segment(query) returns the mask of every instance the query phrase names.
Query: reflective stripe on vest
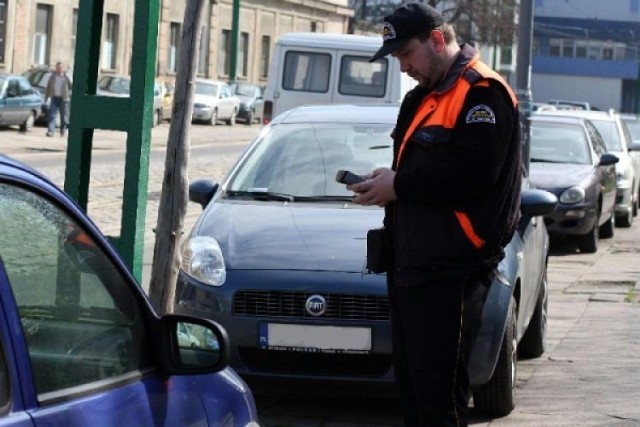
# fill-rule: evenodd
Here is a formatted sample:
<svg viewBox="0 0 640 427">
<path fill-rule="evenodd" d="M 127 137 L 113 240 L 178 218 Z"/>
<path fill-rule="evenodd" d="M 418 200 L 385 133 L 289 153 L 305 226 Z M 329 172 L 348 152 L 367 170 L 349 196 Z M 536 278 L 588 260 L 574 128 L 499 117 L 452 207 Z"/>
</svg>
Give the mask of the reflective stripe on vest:
<svg viewBox="0 0 640 427">
<path fill-rule="evenodd" d="M 439 126 L 448 129 L 453 129 L 464 104 L 468 92 L 472 85 L 466 78 L 462 77 L 445 93 L 431 93 L 423 100 L 405 134 L 399 149 L 395 165 L 397 170 L 407 142 L 418 127 Z M 507 89 L 514 107 L 517 105 L 517 98 L 505 80 L 497 73 L 480 61 L 477 53 L 464 71 L 471 68 L 480 74 L 482 79 L 474 85 L 488 86 L 486 79 L 492 79 L 498 81 Z M 472 222 L 466 213 L 462 211 L 453 211 L 461 228 L 467 238 L 476 249 L 480 249 L 485 246 L 485 241 L 475 232 Z"/>
</svg>

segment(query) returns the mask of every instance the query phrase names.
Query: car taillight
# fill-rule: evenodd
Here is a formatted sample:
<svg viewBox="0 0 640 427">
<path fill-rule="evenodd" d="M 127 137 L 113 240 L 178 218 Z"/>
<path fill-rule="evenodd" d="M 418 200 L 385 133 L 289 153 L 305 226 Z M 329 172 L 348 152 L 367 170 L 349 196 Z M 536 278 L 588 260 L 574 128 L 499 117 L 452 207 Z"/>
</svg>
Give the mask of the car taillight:
<svg viewBox="0 0 640 427">
<path fill-rule="evenodd" d="M 273 104 L 272 101 L 265 101 L 264 105 L 263 118 L 263 124 L 269 124 L 272 119 Z"/>
</svg>

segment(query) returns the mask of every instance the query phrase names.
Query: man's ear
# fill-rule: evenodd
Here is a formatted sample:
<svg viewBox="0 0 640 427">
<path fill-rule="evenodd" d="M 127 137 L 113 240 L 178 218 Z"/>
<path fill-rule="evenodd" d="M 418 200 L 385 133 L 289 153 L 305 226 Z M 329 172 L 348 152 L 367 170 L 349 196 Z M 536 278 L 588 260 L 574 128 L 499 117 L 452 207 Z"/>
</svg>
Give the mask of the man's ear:
<svg viewBox="0 0 640 427">
<path fill-rule="evenodd" d="M 445 48 L 446 44 L 444 39 L 444 35 L 442 31 L 438 29 L 435 29 L 431 31 L 430 38 L 433 42 L 434 46 L 436 52 L 440 52 Z"/>
</svg>

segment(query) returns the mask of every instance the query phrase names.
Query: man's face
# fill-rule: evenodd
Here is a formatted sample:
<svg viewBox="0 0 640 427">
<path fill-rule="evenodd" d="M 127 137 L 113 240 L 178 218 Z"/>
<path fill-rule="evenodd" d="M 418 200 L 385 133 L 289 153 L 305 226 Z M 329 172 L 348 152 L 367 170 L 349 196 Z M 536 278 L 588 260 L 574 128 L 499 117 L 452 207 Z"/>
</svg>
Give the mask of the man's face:
<svg viewBox="0 0 640 427">
<path fill-rule="evenodd" d="M 58 64 L 60 63 L 56 64 L 55 69 L 56 73 L 60 74 L 64 71 L 63 70 L 62 64 Z"/>
<path fill-rule="evenodd" d="M 401 71 L 413 78 L 423 87 L 430 88 L 436 85 L 444 74 L 444 61 L 437 53 L 435 43 L 432 36 L 422 42 L 417 38 L 412 38 L 404 45 L 392 53 L 392 56 L 399 60 Z"/>
</svg>

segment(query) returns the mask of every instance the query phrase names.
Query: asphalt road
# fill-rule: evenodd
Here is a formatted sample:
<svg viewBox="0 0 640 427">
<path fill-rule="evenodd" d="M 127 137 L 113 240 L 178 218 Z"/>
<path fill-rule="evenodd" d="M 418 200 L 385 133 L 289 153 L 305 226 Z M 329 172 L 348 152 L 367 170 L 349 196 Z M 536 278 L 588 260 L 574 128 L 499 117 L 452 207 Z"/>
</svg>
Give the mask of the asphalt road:
<svg viewBox="0 0 640 427">
<path fill-rule="evenodd" d="M 507 417 L 488 420 L 471 410 L 471 425 L 481 426 L 640 426 L 640 365 L 637 361 L 640 353 L 640 310 L 638 281 L 640 270 L 638 242 L 640 238 L 640 216 L 630 228 L 616 228 L 614 238 L 600 241 L 600 248 L 596 254 L 580 254 L 570 245 L 553 245 L 549 263 L 548 278 L 550 287 L 547 350 L 539 359 L 519 361 L 515 411 Z M 251 383 L 262 425 L 276 427 L 298 426 L 365 427 L 401 426 L 398 407 L 391 390 L 367 385 L 326 384 L 321 382 L 306 383 Z M 96 131 L 95 152 L 90 194 L 89 213 L 106 234 L 118 232 L 117 212 L 121 198 L 122 165 L 124 136 L 115 132 Z M 257 135 L 260 127 L 238 124 L 234 127 L 193 125 L 192 133 L 189 179 L 208 178 L 220 180 L 249 141 Z M 59 138 L 45 138 L 45 128 L 36 128 L 26 135 L 12 130 L 0 130 L 0 150 L 36 167 L 62 186 L 64 176 L 64 157 L 66 142 Z M 154 236 L 152 230 L 157 219 L 157 209 L 162 180 L 168 123 L 153 130 L 145 245 L 145 269 L 142 286 L 148 278 Z M 189 227 L 200 212 L 200 207 L 190 203 L 184 225 Z"/>
</svg>

